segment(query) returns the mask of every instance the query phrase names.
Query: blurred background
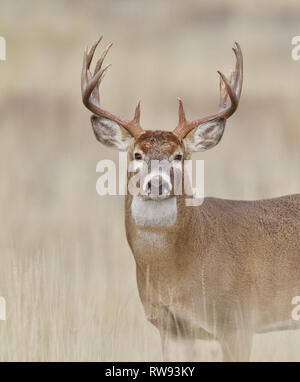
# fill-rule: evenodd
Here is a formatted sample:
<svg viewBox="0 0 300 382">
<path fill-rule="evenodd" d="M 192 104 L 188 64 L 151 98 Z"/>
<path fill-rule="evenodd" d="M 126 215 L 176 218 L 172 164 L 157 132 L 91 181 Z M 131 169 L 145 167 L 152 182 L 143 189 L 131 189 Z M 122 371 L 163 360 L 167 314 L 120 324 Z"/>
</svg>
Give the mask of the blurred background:
<svg viewBox="0 0 300 382">
<path fill-rule="evenodd" d="M 205 160 L 205 195 L 236 199 L 266 198 L 299 192 L 300 128 L 299 104 L 300 62 L 291 60 L 292 37 L 299 34 L 300 2 L 291 0 L 255 1 L 140 0 L 59 0 L 0 0 L 0 35 L 6 38 L 7 60 L 0 63 L 0 161 L 1 175 L 0 198 L 0 295 L 5 297 L 7 305 L 7 321 L 0 321 L 0 361 L 41 361 L 152 361 L 161 359 L 159 334 L 156 329 L 146 321 L 136 288 L 135 265 L 125 238 L 122 196 L 99 197 L 96 192 L 96 163 L 102 159 L 118 159 L 118 152 L 100 145 L 94 137 L 89 120 L 90 114 L 81 104 L 80 75 L 84 48 L 104 34 L 103 46 L 112 41 L 114 45 L 105 62 L 113 64 L 101 87 L 102 105 L 126 118 L 131 118 L 138 98 L 142 98 L 142 126 L 146 129 L 173 129 L 177 123 L 177 96 L 183 98 L 188 118 L 195 118 L 216 111 L 218 104 L 218 68 L 227 74 L 234 66 L 233 42 L 238 40 L 244 52 L 244 88 L 238 112 L 228 121 L 222 142 L 215 149 L 203 154 L 195 154 L 193 158 Z M 281 332 L 255 336 L 251 361 L 300 361 L 299 347 L 300 333 Z M 221 359 L 217 343 L 201 343 L 197 345 L 198 359 L 210 361 Z"/>
</svg>

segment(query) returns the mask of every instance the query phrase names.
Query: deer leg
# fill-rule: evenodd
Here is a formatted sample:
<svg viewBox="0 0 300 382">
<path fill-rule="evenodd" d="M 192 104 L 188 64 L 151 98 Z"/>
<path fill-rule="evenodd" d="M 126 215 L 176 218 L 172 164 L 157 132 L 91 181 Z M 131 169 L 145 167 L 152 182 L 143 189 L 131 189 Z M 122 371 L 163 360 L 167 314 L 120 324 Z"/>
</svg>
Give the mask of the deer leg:
<svg viewBox="0 0 300 382">
<path fill-rule="evenodd" d="M 191 338 L 186 338 L 179 336 L 175 336 L 165 332 L 161 332 L 162 355 L 163 361 L 172 362 L 184 362 L 193 361 L 194 355 L 194 348 L 195 340 Z"/>
<path fill-rule="evenodd" d="M 227 333 L 218 339 L 221 345 L 223 354 L 223 362 L 242 362 L 249 361 L 252 345 L 253 333 L 246 330 L 238 330 L 228 333 Z"/>
</svg>

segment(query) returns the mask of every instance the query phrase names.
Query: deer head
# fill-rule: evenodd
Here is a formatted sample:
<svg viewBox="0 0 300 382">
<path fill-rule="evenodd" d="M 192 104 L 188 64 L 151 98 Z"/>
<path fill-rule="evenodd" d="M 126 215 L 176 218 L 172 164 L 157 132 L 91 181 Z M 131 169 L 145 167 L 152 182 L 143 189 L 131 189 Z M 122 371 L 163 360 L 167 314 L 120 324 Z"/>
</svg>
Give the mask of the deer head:
<svg viewBox="0 0 300 382">
<path fill-rule="evenodd" d="M 138 103 L 132 120 L 125 120 L 103 109 L 100 103 L 99 86 L 109 65 L 102 69 L 103 61 L 112 45 L 109 44 L 96 64 L 94 74 L 91 74 L 90 67 L 95 51 L 102 38 L 102 35 L 93 46 L 85 51 L 84 55 L 81 84 L 83 104 L 93 113 L 91 121 L 96 138 L 105 145 L 120 150 L 126 150 L 128 154 L 128 161 L 133 162 L 140 171 L 144 165 L 148 166 L 148 174 L 143 179 L 141 190 L 143 196 L 148 198 L 163 199 L 172 196 L 174 191 L 174 176 L 160 167 L 159 171 L 149 167 L 153 161 L 162 161 L 180 170 L 182 161 L 189 158 L 192 152 L 204 151 L 217 145 L 222 137 L 227 119 L 234 113 L 237 108 L 241 94 L 243 78 L 243 61 L 241 48 L 237 42 L 233 48 L 236 58 L 236 68 L 227 79 L 220 71 L 220 94 L 219 111 L 215 114 L 191 121 L 186 120 L 182 99 L 178 99 L 179 103 L 179 121 L 177 126 L 172 132 L 156 130 L 143 130 L 140 124 L 140 101 Z"/>
</svg>

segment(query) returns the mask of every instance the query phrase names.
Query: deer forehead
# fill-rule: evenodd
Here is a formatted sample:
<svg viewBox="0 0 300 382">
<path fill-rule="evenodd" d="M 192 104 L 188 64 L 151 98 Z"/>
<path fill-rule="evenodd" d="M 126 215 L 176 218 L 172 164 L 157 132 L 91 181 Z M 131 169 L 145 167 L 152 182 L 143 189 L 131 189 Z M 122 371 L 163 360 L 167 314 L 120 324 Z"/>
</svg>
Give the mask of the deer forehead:
<svg viewBox="0 0 300 382">
<path fill-rule="evenodd" d="M 183 150 L 182 146 L 180 142 L 176 136 L 172 132 L 164 131 L 147 131 L 141 135 L 136 141 L 134 149 L 141 152 L 145 155 L 151 156 L 154 155 L 154 156 L 158 155 L 169 156 L 177 152 L 182 152 Z"/>
</svg>

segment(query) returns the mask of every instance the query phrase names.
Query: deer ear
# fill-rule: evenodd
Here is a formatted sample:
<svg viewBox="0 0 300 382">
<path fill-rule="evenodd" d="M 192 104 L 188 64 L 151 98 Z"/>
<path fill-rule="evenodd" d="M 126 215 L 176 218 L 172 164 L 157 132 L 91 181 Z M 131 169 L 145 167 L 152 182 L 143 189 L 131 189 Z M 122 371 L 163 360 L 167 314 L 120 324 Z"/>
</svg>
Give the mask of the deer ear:
<svg viewBox="0 0 300 382">
<path fill-rule="evenodd" d="M 120 150 L 127 150 L 129 147 L 134 137 L 124 128 L 114 121 L 94 115 L 91 118 L 92 126 L 96 137 L 101 143 L 107 146 Z"/>
<path fill-rule="evenodd" d="M 203 123 L 191 130 L 183 140 L 184 144 L 189 152 L 205 151 L 217 145 L 222 137 L 224 130 L 226 120 L 222 118 L 217 118 L 217 119 Z"/>
</svg>

